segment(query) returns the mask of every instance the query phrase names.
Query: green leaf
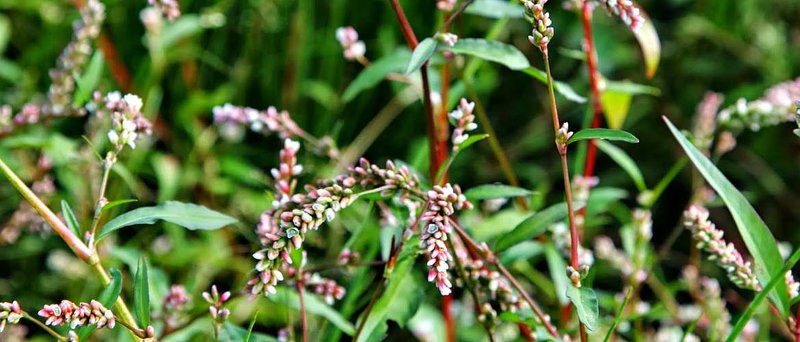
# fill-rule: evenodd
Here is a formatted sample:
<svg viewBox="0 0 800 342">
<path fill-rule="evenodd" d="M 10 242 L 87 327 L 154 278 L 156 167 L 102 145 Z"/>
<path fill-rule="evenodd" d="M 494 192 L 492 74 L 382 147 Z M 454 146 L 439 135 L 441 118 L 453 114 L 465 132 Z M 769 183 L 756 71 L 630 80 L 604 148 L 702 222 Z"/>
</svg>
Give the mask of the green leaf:
<svg viewBox="0 0 800 342">
<path fill-rule="evenodd" d="M 347 335 L 352 336 L 355 332 L 355 327 L 344 317 L 337 311 L 329 306 L 315 295 L 311 293 L 304 293 L 304 302 L 305 308 L 308 313 L 324 317 L 328 321 L 337 327 Z M 298 293 L 293 289 L 282 287 L 278 287 L 277 294 L 269 298 L 281 304 L 286 304 L 296 309 L 300 309 Z"/>
<path fill-rule="evenodd" d="M 73 105 L 77 106 L 81 106 L 87 102 L 91 97 L 92 93 L 96 90 L 103 72 L 104 60 L 102 53 L 98 50 L 93 55 L 84 73 L 76 81 L 77 88 L 73 97 Z"/>
<path fill-rule="evenodd" d="M 471 135 L 465 140 L 458 145 L 458 149 L 456 153 L 457 153 L 467 148 L 476 143 L 489 137 L 489 135 L 487 134 L 475 134 Z"/>
<path fill-rule="evenodd" d="M 583 323 L 588 331 L 592 332 L 596 331 L 598 327 L 599 311 L 599 307 L 597 297 L 593 289 L 584 286 L 579 288 L 577 288 L 570 284 L 567 288 L 566 295 L 575 307 L 580 321 Z"/>
<path fill-rule="evenodd" d="M 568 144 L 574 142 L 583 140 L 596 139 L 627 142 L 632 143 L 639 143 L 638 139 L 630 133 L 625 131 L 612 129 L 600 128 L 587 128 L 574 133 L 572 137 L 568 140 Z"/>
<path fill-rule="evenodd" d="M 145 327 L 149 325 L 150 321 L 150 292 L 148 268 L 146 257 L 140 257 L 134 279 L 134 312 L 141 327 Z"/>
<path fill-rule="evenodd" d="M 103 306 L 110 309 L 115 303 L 121 292 L 122 286 L 122 276 L 120 271 L 115 268 L 110 268 L 111 282 L 106 286 L 97 299 Z M 94 325 L 87 325 L 78 330 L 79 341 L 86 340 L 89 336 L 96 328 Z"/>
<path fill-rule="evenodd" d="M 749 322 L 756 310 L 771 291 L 778 283 L 785 283 L 785 274 L 790 271 L 799 260 L 800 262 L 800 249 L 797 249 L 786 262 L 780 272 L 780 275 L 771 279 L 767 286 L 762 289 L 748 305 L 744 313 L 739 318 L 725 341 L 730 342 L 737 341 L 737 338 Z"/>
<path fill-rule="evenodd" d="M 226 322 L 223 324 L 223 328 L 220 335 L 220 342 L 246 342 L 250 341 L 257 342 L 275 342 L 279 340 L 271 336 L 259 333 L 252 333 L 252 325 L 255 321 L 254 319 L 251 323 L 251 329 L 247 330 L 230 322 Z"/>
<path fill-rule="evenodd" d="M 443 46 L 443 49 L 458 54 L 465 54 L 480 58 L 484 60 L 495 62 L 504 65 L 510 69 L 515 70 L 522 70 L 530 66 L 530 64 L 524 54 L 515 47 L 511 45 L 496 41 L 473 38 L 464 38 L 457 41 L 453 47 Z"/>
<path fill-rule="evenodd" d="M 74 232 L 76 236 L 83 236 L 81 231 L 80 226 L 73 212 L 68 203 L 64 200 L 61 201 L 62 213 L 66 222 L 67 226 Z"/>
<path fill-rule="evenodd" d="M 407 49 L 398 49 L 386 56 L 379 59 L 371 64 L 361 72 L 356 77 L 348 86 L 345 90 L 342 96 L 343 102 L 349 102 L 362 92 L 375 86 L 385 79 L 386 76 L 391 73 L 399 73 L 404 72 L 409 62 L 411 54 Z"/>
<path fill-rule="evenodd" d="M 646 191 L 647 189 L 645 181 L 641 171 L 635 161 L 626 153 L 620 148 L 604 141 L 597 141 L 596 146 L 613 160 L 628 174 L 640 192 Z"/>
<path fill-rule="evenodd" d="M 509 18 L 516 19 L 523 18 L 523 8 L 519 5 L 512 2 L 500 0 L 476 0 L 466 8 L 465 13 L 491 18 L 499 19 L 502 18 Z"/>
<path fill-rule="evenodd" d="M 568 211 L 566 203 L 558 203 L 530 216 L 520 223 L 510 232 L 501 236 L 495 245 L 495 251 L 499 253 L 519 243 L 533 238 L 545 232 L 549 225 L 555 222 L 562 220 L 567 217 Z"/>
<path fill-rule="evenodd" d="M 634 95 L 642 95 L 661 96 L 661 90 L 655 87 L 636 83 L 626 80 L 620 81 L 604 80 L 604 90 L 617 92 L 629 94 Z"/>
<path fill-rule="evenodd" d="M 411 318 L 418 308 L 422 298 L 421 288 L 414 280 L 406 281 L 412 278 L 411 273 L 415 259 L 420 252 L 418 244 L 414 243 L 419 237 L 413 236 L 404 245 L 397 259 L 397 263 L 393 269 L 387 269 L 384 275 L 384 279 L 387 283 L 383 292 L 375 303 L 370 314 L 364 323 L 361 332 L 355 339 L 360 342 L 370 340 L 370 336 L 381 335 L 387 328 L 387 319 L 399 320 L 398 324 L 404 326 L 407 320 Z M 394 312 L 399 309 L 402 312 Z"/>
<path fill-rule="evenodd" d="M 663 117 L 670 130 L 695 166 L 723 201 L 734 219 L 738 230 L 754 261 L 757 278 L 761 284 L 768 284 L 771 279 L 785 276 L 781 271 L 782 259 L 773 235 L 753 207 L 748 203 L 746 199 L 717 168 L 707 157 L 689 142 L 667 118 Z M 771 300 L 783 317 L 788 314 L 789 304 L 786 286 L 785 282 L 779 282 L 773 291 L 768 291 Z"/>
<path fill-rule="evenodd" d="M 601 95 L 601 105 L 603 109 L 603 113 L 610 128 L 617 129 L 621 129 L 629 112 L 630 106 L 633 96 L 628 93 L 610 90 L 604 90 Z"/>
<path fill-rule="evenodd" d="M 244 338 L 244 342 L 249 342 L 250 339 L 258 316 L 258 312 L 257 310 L 255 314 L 254 314 L 247 331 L 247 333 Z"/>
<path fill-rule="evenodd" d="M 408 62 L 405 72 L 406 75 L 410 74 L 421 68 L 433 55 L 437 48 L 438 44 L 436 40 L 432 38 L 426 38 L 418 44 L 414 50 Z"/>
<path fill-rule="evenodd" d="M 622 303 L 617 310 L 617 313 L 614 320 L 612 324 L 609 328 L 604 338 L 603 342 L 607 342 L 615 331 L 622 318 L 625 306 L 626 306 L 630 299 L 632 294 L 632 288 L 628 286 L 628 289 Z"/>
<path fill-rule="evenodd" d="M 567 296 L 565 289 L 572 287 L 571 282 L 565 272 L 567 265 L 562 255 L 556 248 L 554 244 L 547 244 L 545 248 L 545 256 L 553 283 L 556 290 L 555 292 L 559 302 L 562 306 L 569 303 L 569 299 Z"/>
<path fill-rule="evenodd" d="M 135 225 L 152 224 L 159 220 L 163 220 L 183 227 L 192 230 L 214 230 L 237 222 L 237 220 L 227 215 L 214 211 L 203 206 L 173 201 L 168 201 L 156 206 L 139 208 L 123 214 L 108 222 L 101 230 L 96 239 L 98 241 L 110 233 L 125 227 Z"/>
<path fill-rule="evenodd" d="M 558 93 L 563 96 L 568 100 L 578 103 L 582 103 L 586 102 L 586 98 L 580 95 L 571 88 L 568 84 L 558 81 L 554 81 L 554 90 Z M 522 72 L 538 80 L 544 84 L 547 84 L 547 77 L 545 72 L 541 70 L 531 66 L 520 70 Z"/>
<path fill-rule="evenodd" d="M 474 187 L 465 192 L 464 195 L 471 201 L 489 199 L 505 198 L 527 196 L 531 195 L 534 192 L 523 188 L 500 184 L 486 184 Z"/>
<path fill-rule="evenodd" d="M 660 61 L 661 47 L 657 31 L 656 31 L 651 19 L 647 18 L 634 33 L 642 51 L 645 62 L 646 70 L 646 74 L 648 78 L 652 78 L 657 70 Z M 643 9 L 640 8 L 642 15 L 645 15 Z"/>
<path fill-rule="evenodd" d="M 120 200 L 112 201 L 103 206 L 102 210 L 100 211 L 105 211 L 113 208 L 119 206 L 129 203 L 135 202 L 139 201 L 136 199 L 124 199 Z"/>
</svg>

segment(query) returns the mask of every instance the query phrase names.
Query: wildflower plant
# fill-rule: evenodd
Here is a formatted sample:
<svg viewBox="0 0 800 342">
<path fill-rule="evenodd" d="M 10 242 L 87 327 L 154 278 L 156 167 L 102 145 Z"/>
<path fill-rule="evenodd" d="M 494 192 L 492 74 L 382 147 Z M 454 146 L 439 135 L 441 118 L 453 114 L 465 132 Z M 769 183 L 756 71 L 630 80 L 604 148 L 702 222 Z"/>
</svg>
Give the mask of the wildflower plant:
<svg viewBox="0 0 800 342">
<path fill-rule="evenodd" d="M 793 232 L 765 223 L 794 221 L 793 140 L 779 139 L 793 119 L 800 126 L 800 95 L 792 57 L 791 26 L 780 21 L 789 11 L 757 13 L 744 1 L 723 5 L 737 22 L 716 14 L 723 0 L 677 6 L 621 0 L 568 0 L 373 2 L 334 1 L 321 6 L 280 2 L 207 3 L 154 0 L 125 3 L 87 0 L 43 4 L 38 8 L 12 2 L 0 17 L 0 83 L 7 83 L 0 106 L 0 170 L 24 201 L 1 202 L 0 258 L 10 264 L 0 274 L 0 340 L 23 338 L 60 340 L 199 340 L 364 341 L 413 338 L 420 340 L 688 341 L 755 340 L 800 337 L 797 312 L 800 288 L 792 269 L 800 257 L 775 241 L 795 242 Z M 666 30 L 667 54 L 657 77 L 661 44 L 657 30 Z M 363 20 L 388 10 L 397 21 Z M 670 117 L 664 126 L 653 124 L 657 111 Z M 52 34 L 74 20 L 71 34 Z M 709 56 L 727 63 L 696 63 Z M 640 55 L 646 72 L 634 71 Z M 642 54 L 629 51 L 634 38 Z M 596 11 L 611 17 L 593 22 Z M 726 208 L 732 220 L 716 216 Z M 47 34 L 40 45 L 33 33 Z"/>
</svg>

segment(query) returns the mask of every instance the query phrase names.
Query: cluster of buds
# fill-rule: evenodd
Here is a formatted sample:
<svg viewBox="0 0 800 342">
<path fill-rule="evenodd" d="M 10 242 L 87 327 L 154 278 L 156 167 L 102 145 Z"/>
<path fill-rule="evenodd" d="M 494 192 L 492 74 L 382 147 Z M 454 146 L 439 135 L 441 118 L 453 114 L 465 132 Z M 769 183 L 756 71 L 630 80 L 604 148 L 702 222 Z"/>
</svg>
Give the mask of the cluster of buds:
<svg viewBox="0 0 800 342">
<path fill-rule="evenodd" d="M 470 136 L 466 132 L 475 130 L 478 125 L 474 122 L 475 118 L 473 111 L 475 106 L 475 102 L 470 102 L 463 98 L 462 98 L 459 103 L 458 107 L 454 110 L 450 112 L 448 116 L 451 122 L 455 127 L 452 134 L 452 138 L 453 150 L 454 152 L 458 150 L 460 144 L 467 140 Z"/>
<path fill-rule="evenodd" d="M 470 258 L 464 258 L 463 264 L 467 277 L 473 281 L 476 286 L 476 291 L 479 296 L 488 299 L 481 309 L 481 313 L 478 318 L 481 322 L 487 322 L 488 320 L 498 316 L 497 312 L 516 312 L 522 309 L 524 303 L 505 278 L 504 278 L 496 271 L 491 270 L 482 260 L 474 260 Z"/>
<path fill-rule="evenodd" d="M 349 265 L 353 263 L 358 261 L 360 258 L 360 254 L 357 252 L 351 251 L 348 247 L 341 252 L 337 262 L 341 265 Z"/>
<path fill-rule="evenodd" d="M 434 35 L 434 39 L 445 46 L 452 47 L 458 42 L 458 36 L 455 34 L 448 32 L 438 32 Z"/>
<path fill-rule="evenodd" d="M 608 10 L 618 16 L 632 31 L 636 31 L 645 21 L 644 17 L 640 14 L 640 10 L 636 6 L 631 0 L 600 0 L 601 4 Z"/>
<path fill-rule="evenodd" d="M 173 21 L 180 17 L 181 13 L 179 4 L 177 0 L 148 0 L 149 5 L 156 9 L 160 12 L 167 18 L 171 21 Z"/>
<path fill-rule="evenodd" d="M 752 265 L 749 261 L 745 262 L 742 256 L 732 243 L 726 242 L 723 238 L 724 232 L 716 228 L 714 224 L 709 219 L 709 213 L 704 207 L 693 205 L 683 213 L 683 225 L 692 232 L 693 237 L 697 242 L 697 248 L 702 249 L 710 254 L 709 259 L 715 262 L 727 272 L 728 277 L 733 283 L 742 288 L 757 291 L 761 291 L 761 286 L 755 276 Z"/>
<path fill-rule="evenodd" d="M 231 295 L 230 290 L 220 294 L 215 284 L 211 286 L 211 292 L 203 292 L 202 296 L 206 302 L 210 304 L 209 308 L 209 312 L 212 318 L 216 322 L 224 322 L 230 314 L 229 309 L 223 307 L 225 302 L 230 299 Z"/>
<path fill-rule="evenodd" d="M 570 138 L 573 136 L 574 132 L 570 131 L 568 122 L 564 122 L 559 129 L 555 132 L 555 141 L 558 148 L 559 152 L 563 154 L 566 153 L 566 147 Z"/>
<path fill-rule="evenodd" d="M 230 131 L 234 130 L 238 130 L 246 126 L 252 130 L 263 134 L 276 133 L 283 139 L 294 137 L 303 133 L 287 111 L 283 111 L 279 112 L 275 107 L 271 106 L 265 111 L 261 111 L 248 107 L 235 106 L 229 103 L 222 106 L 215 106 L 213 109 L 214 120 L 216 124 L 220 125 Z"/>
<path fill-rule="evenodd" d="M 140 97 L 132 94 L 127 94 L 123 96 L 118 91 L 108 93 L 104 98 L 100 92 L 95 92 L 94 96 L 95 108 L 99 117 L 109 111 L 112 122 L 112 126 L 107 135 L 109 140 L 113 146 L 113 153 L 109 153 L 111 157 L 119 153 L 126 145 L 135 150 L 137 140 L 144 136 L 148 136 L 152 134 L 152 125 L 144 116 L 141 112 L 142 106 L 142 101 Z M 103 104 L 99 107 L 97 104 Z"/>
<path fill-rule="evenodd" d="M 81 19 L 75 22 L 73 39 L 67 46 L 58 59 L 56 67 L 49 72 L 52 82 L 48 92 L 48 104 L 44 111 L 56 116 L 68 114 L 72 108 L 72 98 L 75 88 L 75 83 L 74 75 L 80 75 L 84 66 L 92 52 L 91 44 L 99 35 L 102 23 L 105 18 L 105 7 L 97 0 L 90 0 L 80 9 Z"/>
<path fill-rule="evenodd" d="M 447 12 L 451 12 L 455 9 L 456 1 L 457 0 L 437 0 L 437 9 L 443 11 Z"/>
<path fill-rule="evenodd" d="M 695 299 L 699 303 L 702 310 L 702 316 L 699 316 L 698 325 L 705 327 L 708 332 L 709 340 L 717 340 L 722 338 L 730 333 L 731 327 L 729 323 L 731 316 L 722 297 L 720 284 L 717 280 L 705 277 L 701 277 L 697 268 L 693 266 L 688 266 L 681 272 L 686 283 L 689 291 Z"/>
<path fill-rule="evenodd" d="M 449 183 L 442 186 L 435 185 L 427 194 L 428 208 L 419 219 L 427 224 L 420 237 L 421 245 L 428 257 L 428 281 L 435 283 L 441 294 L 445 296 L 450 294 L 452 285 L 448 275 L 449 263 L 453 258 L 447 246 L 448 235 L 452 229 L 450 221 L 450 216 L 455 214 L 455 209 L 471 209 L 472 205 L 461 192 L 459 185 L 453 186 Z"/>
<path fill-rule="evenodd" d="M 334 280 L 322 277 L 317 272 L 309 275 L 305 274 L 306 278 L 303 282 L 304 285 L 315 293 L 323 297 L 328 305 L 332 305 L 337 300 L 341 300 L 346 293 L 346 289 L 340 285 Z"/>
<path fill-rule="evenodd" d="M 732 106 L 723 110 L 718 114 L 718 118 L 720 125 L 737 133 L 746 128 L 752 131 L 757 131 L 762 127 L 774 126 L 789 121 L 795 120 L 798 107 L 796 103 L 797 99 L 800 98 L 800 78 L 778 84 L 766 91 L 763 97 L 754 101 L 749 102 L 742 97 Z"/>
<path fill-rule="evenodd" d="M 544 6 L 548 0 L 521 0 L 525 8 L 525 17 L 532 23 L 533 27 L 531 35 L 528 38 L 531 44 L 539 48 L 544 53 L 546 53 L 548 44 L 552 39 L 554 32 L 549 13 L 544 10 Z"/>
<path fill-rule="evenodd" d="M 13 324 L 17 324 L 24 315 L 17 301 L 11 302 L 0 302 L 0 333 L 4 332 L 7 323 Z"/>
<path fill-rule="evenodd" d="M 182 311 L 185 307 L 186 304 L 190 301 L 190 297 L 186 291 L 185 287 L 182 285 L 172 285 L 163 300 L 163 306 L 166 311 Z"/>
<path fill-rule="evenodd" d="M 297 153 L 300 147 L 300 143 L 287 138 L 284 141 L 284 146 L 279 153 L 280 159 L 279 167 L 271 169 L 271 174 L 275 181 L 275 200 L 272 207 L 278 207 L 289 202 L 291 195 L 296 184 L 295 176 L 299 175 L 303 169 L 302 165 L 297 163 Z"/>
<path fill-rule="evenodd" d="M 716 116 L 723 99 L 721 94 L 713 92 L 707 92 L 702 101 L 698 104 L 692 134 L 694 138 L 694 144 L 702 151 L 708 151 L 711 146 L 714 134 L 716 130 Z"/>
<path fill-rule="evenodd" d="M 61 304 L 51 304 L 45 305 L 37 314 L 46 319 L 45 324 L 53 326 L 59 326 L 68 324 L 71 329 L 84 326 L 93 325 L 99 328 L 107 327 L 113 329 L 116 323 L 116 319 L 112 311 L 104 307 L 100 302 L 93 300 L 89 303 L 84 303 L 76 304 L 68 300 L 62 300 Z"/>
<path fill-rule="evenodd" d="M 337 28 L 335 35 L 343 49 L 343 56 L 348 60 L 358 60 L 363 58 L 366 51 L 366 47 L 364 42 L 358 39 L 358 33 L 351 25 L 346 27 L 341 27 Z"/>
</svg>

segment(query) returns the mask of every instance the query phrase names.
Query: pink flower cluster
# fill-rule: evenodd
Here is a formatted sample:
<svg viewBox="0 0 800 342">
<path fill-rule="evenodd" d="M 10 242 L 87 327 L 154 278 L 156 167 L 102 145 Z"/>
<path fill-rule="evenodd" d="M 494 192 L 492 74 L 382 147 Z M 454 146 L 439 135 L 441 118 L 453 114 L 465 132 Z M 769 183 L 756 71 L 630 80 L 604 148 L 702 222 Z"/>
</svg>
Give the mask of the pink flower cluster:
<svg viewBox="0 0 800 342">
<path fill-rule="evenodd" d="M 645 20 L 641 15 L 638 7 L 630 0 L 601 0 L 601 3 L 609 10 L 619 17 L 633 31 L 637 30 Z"/>
<path fill-rule="evenodd" d="M 49 304 L 44 306 L 37 314 L 46 319 L 45 325 L 58 326 L 68 324 L 71 329 L 89 325 L 94 325 L 98 328 L 108 327 L 110 329 L 114 328 L 116 320 L 112 311 L 104 307 L 100 302 L 93 300 L 89 303 L 84 303 L 76 304 L 68 300 L 62 300 L 61 304 Z"/>
<path fill-rule="evenodd" d="M 7 323 L 13 324 L 17 324 L 23 316 L 23 312 L 20 307 L 17 301 L 11 302 L 0 302 L 0 333 L 4 332 Z"/>
<path fill-rule="evenodd" d="M 426 224 L 420 237 L 421 245 L 428 257 L 428 281 L 435 283 L 441 294 L 445 296 L 450 294 L 452 285 L 448 275 L 449 263 L 453 258 L 446 244 L 451 228 L 449 217 L 454 214 L 456 209 L 471 209 L 472 205 L 461 192 L 459 185 L 453 186 L 449 183 L 442 186 L 435 185 L 427 194 L 428 208 L 419 219 Z"/>
<path fill-rule="evenodd" d="M 449 113 L 449 117 L 455 127 L 452 134 L 452 142 L 454 151 L 458 150 L 460 144 L 467 140 L 470 136 L 465 132 L 475 130 L 478 124 L 474 123 L 475 117 L 473 113 L 475 103 L 467 101 L 464 97 L 459 102 L 458 108 Z"/>
<path fill-rule="evenodd" d="M 104 103 L 103 108 L 97 108 L 98 115 L 102 115 L 105 111 L 110 111 L 112 123 L 112 127 L 108 134 L 108 138 L 117 153 L 121 151 L 126 145 L 132 149 L 136 149 L 136 141 L 144 136 L 148 136 L 152 134 L 152 124 L 144 116 L 141 112 L 143 104 L 139 96 L 131 94 L 121 95 L 121 93 L 115 91 L 107 94 L 103 97 L 98 91 L 94 93 L 95 103 Z"/>
<path fill-rule="evenodd" d="M 285 139 L 283 148 L 280 152 L 280 163 L 278 168 L 271 169 L 271 174 L 275 181 L 275 200 L 272 207 L 277 207 L 281 205 L 286 204 L 289 200 L 296 184 L 295 176 L 299 175 L 302 171 L 303 167 L 297 163 L 297 153 L 300 147 L 300 143 L 289 139 Z"/>
<path fill-rule="evenodd" d="M 442 10 L 440 11 L 450 12 L 454 10 L 456 4 L 456 0 L 437 0 L 437 9 Z"/>
<path fill-rule="evenodd" d="M 532 32 L 528 39 L 531 44 L 539 48 L 543 52 L 547 50 L 547 46 L 554 35 L 554 30 L 551 25 L 552 23 L 548 12 L 544 11 L 544 6 L 548 0 L 522 0 L 523 4 L 526 10 L 526 16 L 533 26 Z"/>
<path fill-rule="evenodd" d="M 684 219 L 683 225 L 692 232 L 693 237 L 697 242 L 697 248 L 703 249 L 710 254 L 709 259 L 715 262 L 727 272 L 729 278 L 733 283 L 742 288 L 757 291 L 761 291 L 761 286 L 754 274 L 753 267 L 749 261 L 745 262 L 742 256 L 732 243 L 727 242 L 723 239 L 724 231 L 715 228 L 715 224 L 708 220 L 709 215 L 708 211 L 702 207 L 693 205 L 683 213 Z"/>
<path fill-rule="evenodd" d="M 179 4 L 177 0 L 148 0 L 149 5 L 157 9 L 166 17 L 171 21 L 173 21 L 179 17 L 180 17 L 181 13 Z"/>
<path fill-rule="evenodd" d="M 182 285 L 172 285 L 169 290 L 169 291 L 165 296 L 163 302 L 163 306 L 165 310 L 170 311 L 179 311 L 183 310 L 186 304 L 190 301 L 190 297 L 186 291 L 185 287 Z"/>
<path fill-rule="evenodd" d="M 356 60 L 364 56 L 366 49 L 365 43 L 358 39 L 358 33 L 351 25 L 346 27 L 339 27 L 336 31 L 336 38 L 339 42 L 344 50 L 342 55 L 348 60 Z"/>
<path fill-rule="evenodd" d="M 203 292 L 202 295 L 205 301 L 212 305 L 209 308 L 210 315 L 215 321 L 220 322 L 225 321 L 230 314 L 230 311 L 226 308 L 222 308 L 225 302 L 230 299 L 231 295 L 230 290 L 220 294 L 215 284 L 211 286 L 211 292 Z"/>
<path fill-rule="evenodd" d="M 222 106 L 217 106 L 213 108 L 214 120 L 216 124 L 237 128 L 235 127 L 249 126 L 252 131 L 263 133 L 276 133 L 283 139 L 290 138 L 301 134 L 301 131 L 295 122 L 287 111 L 278 112 L 277 108 L 270 106 L 266 111 L 261 111 L 248 107 L 235 106 L 229 103 Z"/>
</svg>

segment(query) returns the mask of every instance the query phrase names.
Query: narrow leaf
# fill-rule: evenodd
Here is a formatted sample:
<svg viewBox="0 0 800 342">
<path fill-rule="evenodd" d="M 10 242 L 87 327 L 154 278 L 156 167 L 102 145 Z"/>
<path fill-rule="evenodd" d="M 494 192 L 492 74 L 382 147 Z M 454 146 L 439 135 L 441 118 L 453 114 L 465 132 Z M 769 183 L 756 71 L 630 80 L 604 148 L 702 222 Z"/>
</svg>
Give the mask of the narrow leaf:
<svg viewBox="0 0 800 342">
<path fill-rule="evenodd" d="M 499 253 L 519 243 L 533 238 L 543 233 L 552 223 L 562 220 L 567 217 L 568 212 L 566 203 L 558 203 L 532 215 L 520 223 L 510 232 L 501 236 L 495 245 L 495 251 Z"/>
<path fill-rule="evenodd" d="M 563 96 L 568 100 L 578 103 L 582 103 L 586 102 L 586 98 L 580 95 L 576 92 L 567 84 L 563 82 L 558 81 L 554 81 L 554 90 L 558 93 Z M 538 80 L 544 84 L 547 84 L 547 77 L 545 72 L 541 70 L 531 66 L 520 70 L 520 71 Z"/>
<path fill-rule="evenodd" d="M 491 18 L 499 19 L 502 18 L 510 18 L 514 19 L 523 18 L 523 8 L 519 5 L 513 2 L 498 0 L 476 0 L 466 8 L 465 13 Z"/>
<path fill-rule="evenodd" d="M 463 39 L 459 39 L 455 45 L 451 47 L 443 46 L 443 49 L 458 54 L 464 54 L 469 55 L 504 65 L 513 70 L 521 70 L 531 66 L 524 54 L 514 46 L 497 41 L 483 39 L 469 38 Z"/>
<path fill-rule="evenodd" d="M 661 47 L 657 31 L 656 31 L 651 19 L 647 18 L 634 33 L 642 51 L 646 69 L 646 74 L 648 78 L 652 78 L 657 70 L 660 61 Z M 644 16 L 644 11 L 640 9 L 641 12 Z"/>
<path fill-rule="evenodd" d="M 80 226 L 71 208 L 68 203 L 64 199 L 61 202 L 62 209 L 62 213 L 65 219 L 67 226 L 74 232 L 77 237 L 82 235 L 81 231 Z"/>
<path fill-rule="evenodd" d="M 620 141 L 632 143 L 639 143 L 638 139 L 630 133 L 625 131 L 612 129 L 600 128 L 587 128 L 577 132 L 568 140 L 568 144 L 571 143 L 582 140 L 599 139 L 615 141 Z"/>
<path fill-rule="evenodd" d="M 591 332 L 596 331 L 598 326 L 599 308 L 597 297 L 593 289 L 584 286 L 579 288 L 577 288 L 570 284 L 567 288 L 566 295 L 575 307 L 580 321 L 584 324 L 587 330 Z"/>
<path fill-rule="evenodd" d="M 604 141 L 597 141 L 597 147 L 605 153 L 621 167 L 630 177 L 640 192 L 647 190 L 644 178 L 641 171 L 635 161 L 626 153 L 620 148 Z"/>
<path fill-rule="evenodd" d="M 605 86 L 604 89 L 608 91 L 612 91 L 624 93 L 634 95 L 643 95 L 660 96 L 662 91 L 658 88 L 651 86 L 635 83 L 628 80 L 619 81 L 605 80 L 604 81 Z"/>
<path fill-rule="evenodd" d="M 437 42 L 432 38 L 426 38 L 418 44 L 414 50 L 409 61 L 405 71 L 406 75 L 410 74 L 421 68 L 433 55 L 437 48 Z"/>
<path fill-rule="evenodd" d="M 144 327 L 148 326 L 150 322 L 150 296 L 149 279 L 147 259 L 144 256 L 139 259 L 134 281 L 134 311 L 140 325 Z"/>
<path fill-rule="evenodd" d="M 76 81 L 77 88 L 73 97 L 73 105 L 78 106 L 84 105 L 91 97 L 92 93 L 96 90 L 102 76 L 104 64 L 103 54 L 98 50 L 93 55 L 85 71 Z"/>
<path fill-rule="evenodd" d="M 612 324 L 609 328 L 604 338 L 603 342 L 607 342 L 615 331 L 622 318 L 625 306 L 626 306 L 630 299 L 632 294 L 632 288 L 628 287 L 626 294 L 622 302 L 617 310 L 617 313 L 614 320 Z"/>
<path fill-rule="evenodd" d="M 258 316 L 258 312 L 256 311 L 251 320 L 250 324 L 248 328 L 247 333 L 244 338 L 244 342 L 249 342 L 251 336 Z"/>
<path fill-rule="evenodd" d="M 470 201 L 489 199 L 505 198 L 527 196 L 531 195 L 533 192 L 529 190 L 522 188 L 501 184 L 487 184 L 474 187 L 465 192 L 464 194 Z"/>
<path fill-rule="evenodd" d="M 566 263 L 562 255 L 556 248 L 554 244 L 548 244 L 545 248 L 545 257 L 548 265 L 548 269 L 552 279 L 556 295 L 561 306 L 569 304 L 569 298 L 567 298 L 566 289 L 572 287 L 571 282 L 567 276 L 565 271 L 567 267 Z"/>
<path fill-rule="evenodd" d="M 739 318 L 726 340 L 728 342 L 736 341 L 738 336 L 749 322 L 756 310 L 767 296 L 778 283 L 785 283 L 785 274 L 791 270 L 798 261 L 800 261 L 800 249 L 797 249 L 790 257 L 780 271 L 780 275 L 771 279 L 767 286 L 762 289 L 749 304 L 745 311 Z"/>
<path fill-rule="evenodd" d="M 738 230 L 754 261 L 757 278 L 761 284 L 768 284 L 771 279 L 785 276 L 781 271 L 782 260 L 775 240 L 769 229 L 752 206 L 748 203 L 746 199 L 717 168 L 708 158 L 688 141 L 668 119 L 664 117 L 666 123 L 674 136 L 695 166 L 723 201 L 734 219 Z M 769 294 L 771 300 L 783 317 L 787 315 L 789 308 L 787 291 L 785 282 L 779 282 Z"/>
<path fill-rule="evenodd" d="M 375 61 L 362 71 L 358 75 L 348 86 L 343 93 L 342 98 L 345 103 L 350 101 L 362 92 L 375 86 L 381 82 L 389 73 L 400 73 L 404 72 L 409 62 L 411 54 L 407 49 L 399 49 Z"/>
<path fill-rule="evenodd" d="M 173 201 L 167 201 L 157 206 L 139 208 L 121 215 L 110 221 L 102 228 L 95 240 L 99 240 L 112 232 L 125 227 L 135 225 L 152 224 L 159 220 L 162 220 L 179 225 L 190 230 L 215 230 L 238 221 L 227 215 L 214 211 L 203 206 Z"/>
<path fill-rule="evenodd" d="M 129 203 L 135 202 L 139 201 L 136 199 L 125 199 L 121 200 L 112 201 L 103 206 L 104 207 L 100 210 L 102 211 L 106 211 L 115 207 Z"/>
</svg>

